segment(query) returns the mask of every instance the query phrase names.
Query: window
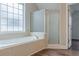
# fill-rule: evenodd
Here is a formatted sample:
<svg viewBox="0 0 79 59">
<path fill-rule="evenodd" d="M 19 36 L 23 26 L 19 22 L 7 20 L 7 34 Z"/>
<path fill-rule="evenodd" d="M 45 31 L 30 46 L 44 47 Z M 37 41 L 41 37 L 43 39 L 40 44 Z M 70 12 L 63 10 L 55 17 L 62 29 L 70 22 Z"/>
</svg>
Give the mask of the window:
<svg viewBox="0 0 79 59">
<path fill-rule="evenodd" d="M 0 32 L 11 32 L 9 31 L 13 32 L 17 32 L 15 31 L 20 32 L 24 32 L 24 23 L 25 25 L 24 20 L 24 4 L 18 3 L 4 3 L 6 4 L 0 3 Z"/>
</svg>

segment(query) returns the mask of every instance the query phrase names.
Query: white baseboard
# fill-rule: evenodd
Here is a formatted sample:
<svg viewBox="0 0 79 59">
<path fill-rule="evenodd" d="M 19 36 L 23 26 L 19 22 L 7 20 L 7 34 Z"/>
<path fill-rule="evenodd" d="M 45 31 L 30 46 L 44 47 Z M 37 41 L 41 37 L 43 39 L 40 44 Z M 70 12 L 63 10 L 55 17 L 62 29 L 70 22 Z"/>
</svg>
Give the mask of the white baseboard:
<svg viewBox="0 0 79 59">
<path fill-rule="evenodd" d="M 47 50 L 48 49 L 68 49 L 68 47 L 64 46 L 66 45 L 54 44 L 48 44 Z"/>
</svg>

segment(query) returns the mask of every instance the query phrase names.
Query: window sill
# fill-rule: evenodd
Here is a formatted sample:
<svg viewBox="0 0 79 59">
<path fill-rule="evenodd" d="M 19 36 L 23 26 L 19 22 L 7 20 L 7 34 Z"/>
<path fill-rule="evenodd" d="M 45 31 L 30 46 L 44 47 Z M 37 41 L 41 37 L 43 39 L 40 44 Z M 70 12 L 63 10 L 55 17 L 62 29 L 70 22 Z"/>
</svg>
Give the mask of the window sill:
<svg viewBox="0 0 79 59">
<path fill-rule="evenodd" d="M 30 34 L 26 32 L 7 32 L 5 33 L 0 33 L 0 40 L 8 39 L 20 37 L 28 36 Z"/>
</svg>

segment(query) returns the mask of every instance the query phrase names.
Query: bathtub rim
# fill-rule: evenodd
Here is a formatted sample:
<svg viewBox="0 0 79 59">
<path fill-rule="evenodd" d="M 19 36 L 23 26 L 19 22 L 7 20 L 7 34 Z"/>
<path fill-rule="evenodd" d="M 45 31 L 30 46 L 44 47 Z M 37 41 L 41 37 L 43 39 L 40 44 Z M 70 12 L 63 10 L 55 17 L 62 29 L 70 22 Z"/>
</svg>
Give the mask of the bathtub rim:
<svg viewBox="0 0 79 59">
<path fill-rule="evenodd" d="M 46 40 L 44 39 L 34 39 L 34 41 L 26 42 L 22 42 L 9 45 L 1 47 L 0 46 L 0 50 L 9 48 L 14 47 L 20 45 L 26 44 L 27 42 L 27 44 L 36 42 L 42 40 Z"/>
</svg>

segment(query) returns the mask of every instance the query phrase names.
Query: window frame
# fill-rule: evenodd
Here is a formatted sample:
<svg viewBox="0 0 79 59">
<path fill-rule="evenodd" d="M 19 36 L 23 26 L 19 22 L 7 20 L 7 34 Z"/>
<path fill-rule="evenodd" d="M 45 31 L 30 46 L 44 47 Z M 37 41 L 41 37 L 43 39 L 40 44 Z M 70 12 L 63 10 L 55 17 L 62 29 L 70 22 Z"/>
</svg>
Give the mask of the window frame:
<svg viewBox="0 0 79 59">
<path fill-rule="evenodd" d="M 14 32 L 1 32 L 1 27 L 0 27 L 0 39 L 4 39 L 6 37 L 6 39 L 10 38 L 10 36 L 14 38 L 14 37 L 20 37 L 20 36 L 28 36 L 28 32 L 26 32 L 26 17 L 25 16 L 26 16 L 26 4 L 25 3 L 23 3 L 24 4 L 24 12 L 23 12 L 23 17 L 24 19 L 23 19 L 23 23 L 25 24 L 23 25 L 24 31 L 16 31 L 16 32 L 15 31 Z M 0 24 L 0 26 L 2 25 Z M 0 16 L 1 19 L 1 16 Z M 9 36 L 9 35 L 11 35 Z M 1 8 L 1 7 L 0 7 Z M 0 11 L 1 11 L 1 10 Z M 1 12 L 0 12 L 1 13 Z M 1 20 L 0 20 L 1 21 Z"/>
</svg>

